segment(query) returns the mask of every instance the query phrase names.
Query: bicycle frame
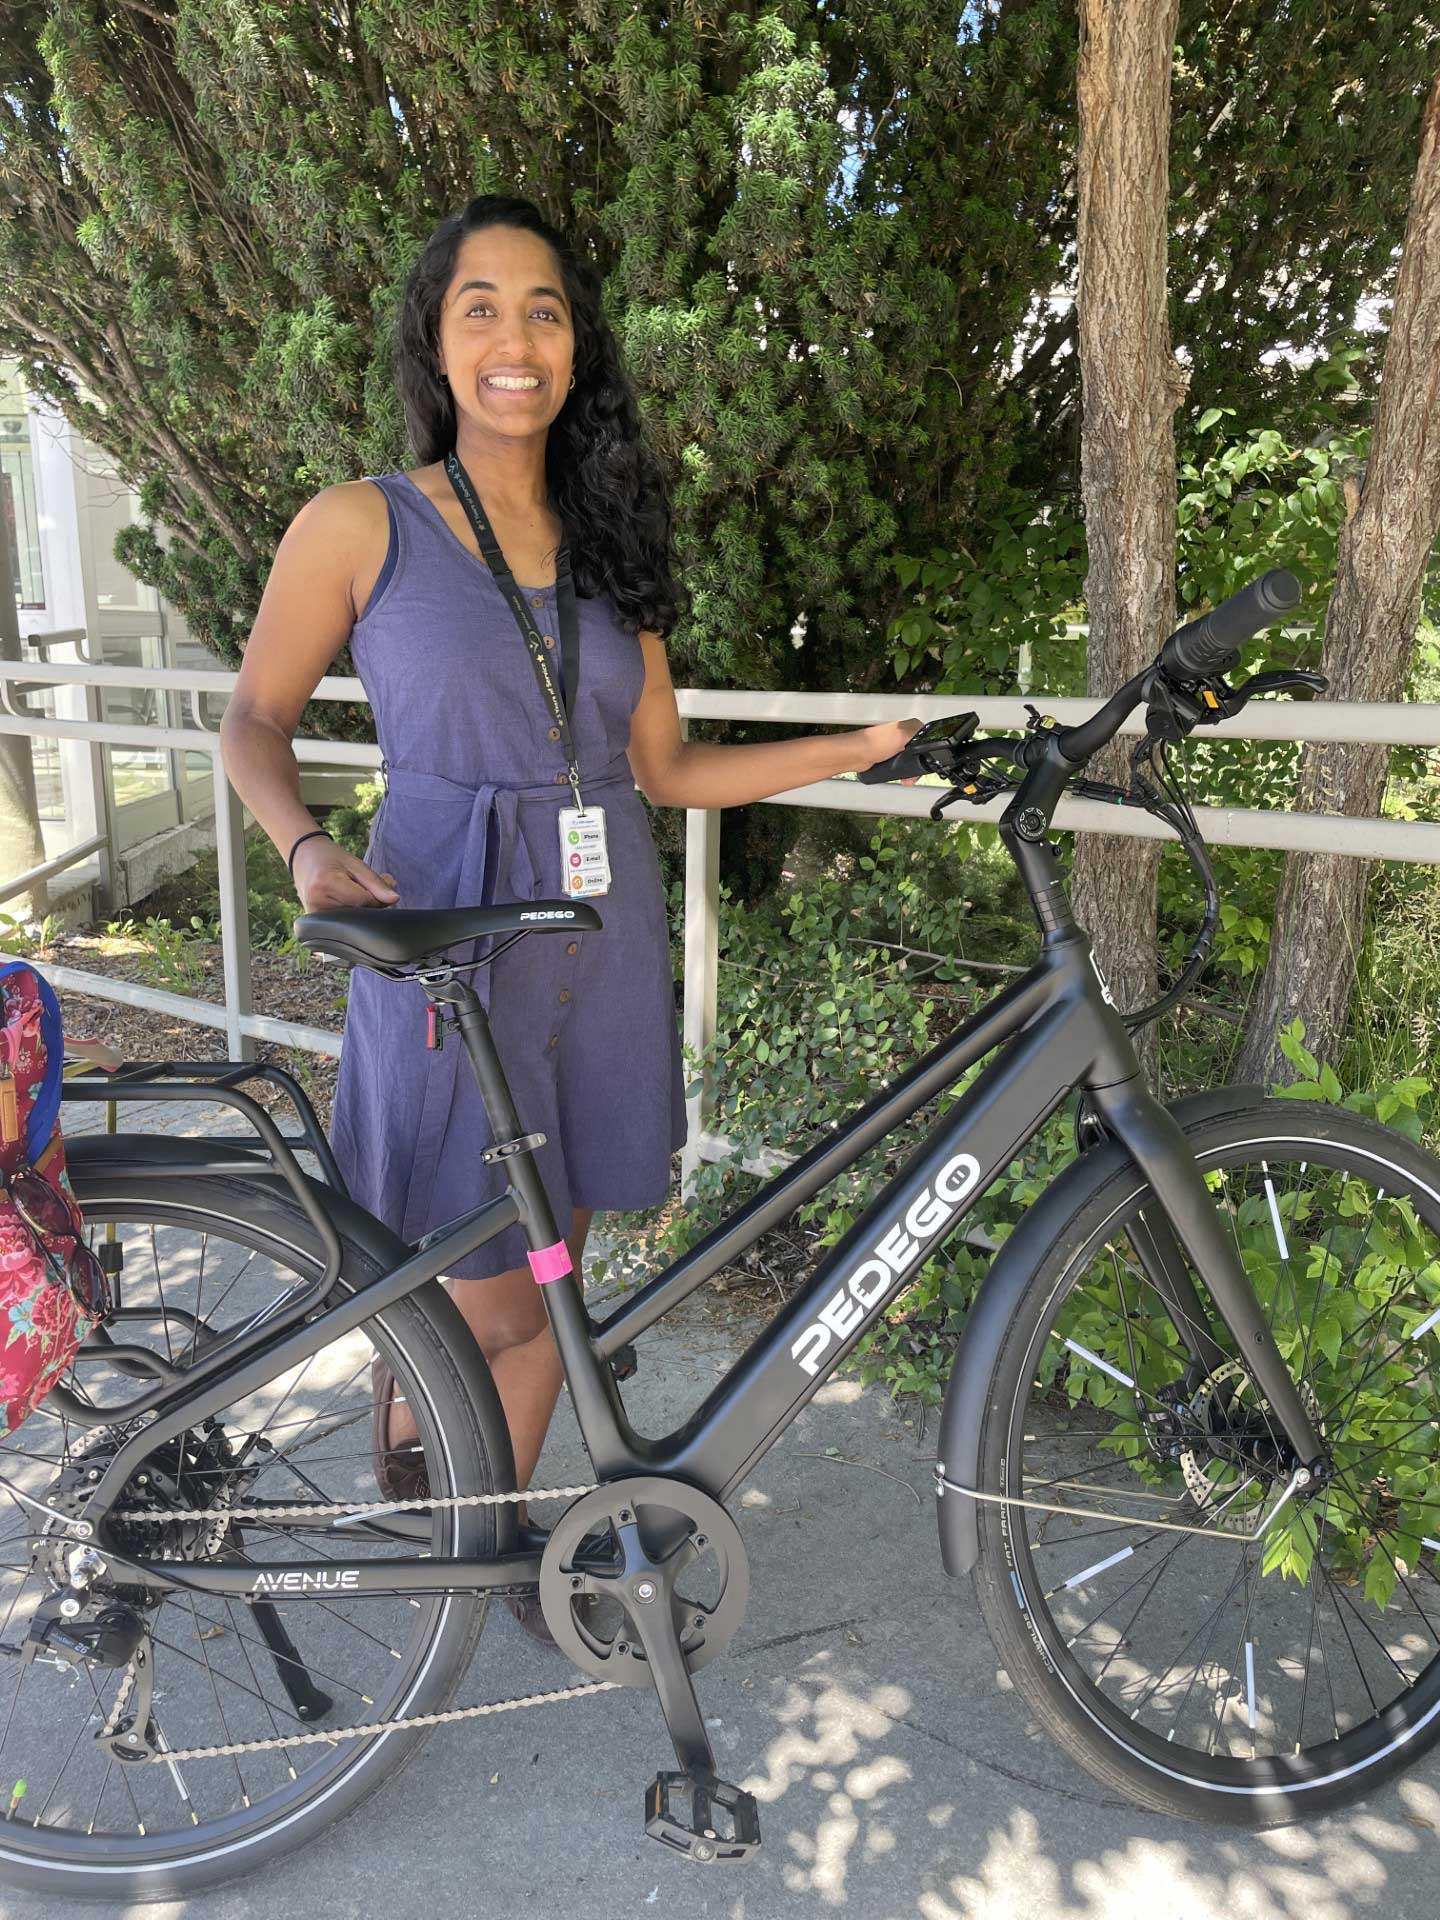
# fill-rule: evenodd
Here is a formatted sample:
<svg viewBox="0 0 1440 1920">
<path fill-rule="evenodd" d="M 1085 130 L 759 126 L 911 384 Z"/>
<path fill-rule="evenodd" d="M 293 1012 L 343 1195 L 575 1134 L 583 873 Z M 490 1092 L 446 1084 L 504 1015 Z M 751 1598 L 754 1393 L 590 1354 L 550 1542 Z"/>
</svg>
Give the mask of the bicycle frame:
<svg viewBox="0 0 1440 1920">
<path fill-rule="evenodd" d="M 1016 1155 L 1076 1088 L 1128 1150 L 1158 1196 L 1165 1218 L 1153 1219 L 1143 1264 L 1192 1359 L 1209 1367 L 1220 1352 L 1171 1233 L 1204 1283 L 1300 1461 L 1319 1462 L 1323 1447 L 1270 1333 L 1181 1129 L 1145 1088 L 1128 1031 L 1092 961 L 1089 938 L 1070 917 L 1057 861 L 1042 838 L 1019 834 L 1009 814 L 1000 831 L 1030 890 L 1044 938 L 1038 964 L 755 1194 L 731 1217 L 597 1324 L 571 1271 L 544 1283 L 544 1297 L 583 1439 L 599 1482 L 639 1475 L 674 1475 L 723 1500 L 739 1483 Z M 95 1545 L 125 1568 L 126 1580 L 233 1596 L 253 1593 L 257 1569 L 138 1561 L 111 1546 L 104 1518 L 146 1456 L 163 1443 L 280 1375 L 441 1273 L 517 1219 L 537 1252 L 560 1239 L 531 1155 L 522 1151 L 503 1160 L 511 1190 L 423 1237 L 394 1270 L 316 1313 L 315 1282 L 303 1283 L 159 1390 L 103 1417 L 147 1420 L 116 1452 L 85 1510 Z M 990 1053 L 996 1056 L 684 1423 L 660 1439 L 637 1435 L 626 1416 L 609 1358 Z M 479 1590 L 538 1578 L 540 1552 L 520 1549 L 493 1558 L 266 1563 L 266 1576 L 295 1576 L 285 1595 Z M 427 989 L 461 1008 L 455 1019 L 482 1088 L 497 1142 L 521 1134 L 483 1009 L 471 988 L 440 971 L 423 975 Z"/>
</svg>

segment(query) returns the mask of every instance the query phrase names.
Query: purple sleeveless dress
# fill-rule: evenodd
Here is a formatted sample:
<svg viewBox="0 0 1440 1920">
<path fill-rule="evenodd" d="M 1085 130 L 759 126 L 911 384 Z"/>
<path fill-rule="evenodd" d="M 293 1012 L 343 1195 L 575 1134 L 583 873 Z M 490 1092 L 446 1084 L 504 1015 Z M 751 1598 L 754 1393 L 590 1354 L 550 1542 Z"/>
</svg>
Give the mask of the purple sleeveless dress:
<svg viewBox="0 0 1440 1920">
<path fill-rule="evenodd" d="M 601 930 L 528 934 L 495 960 L 465 976 L 485 1005 L 522 1129 L 546 1134 L 535 1158 L 562 1237 L 573 1229 L 573 1207 L 620 1210 L 657 1205 L 668 1193 L 671 1156 L 686 1140 L 683 1077 L 664 896 L 651 828 L 625 752 L 645 676 L 640 641 L 606 596 L 579 599 L 579 675 L 572 722 L 584 801 L 605 806 L 613 883 L 593 900 Z M 556 814 L 572 802 L 560 742 L 513 615 L 493 577 L 405 473 L 370 476 L 386 496 L 391 535 L 385 566 L 351 638 L 352 660 L 371 704 L 389 781 L 363 858 L 375 870 L 393 873 L 401 908 L 440 908 L 564 895 Z M 353 967 L 329 1139 L 353 1197 L 409 1242 L 506 1189 L 504 1171 L 478 1158 L 492 1136 L 484 1104 L 460 1036 L 451 1028 L 440 1050 L 427 1049 L 425 989 Z M 471 1279 L 526 1266 L 527 1241 L 517 1224 L 446 1270 Z M 555 587 L 525 587 L 543 635 L 553 635 L 560 667 Z M 466 961 L 496 944 L 488 939 L 446 948 L 446 958 Z"/>
</svg>

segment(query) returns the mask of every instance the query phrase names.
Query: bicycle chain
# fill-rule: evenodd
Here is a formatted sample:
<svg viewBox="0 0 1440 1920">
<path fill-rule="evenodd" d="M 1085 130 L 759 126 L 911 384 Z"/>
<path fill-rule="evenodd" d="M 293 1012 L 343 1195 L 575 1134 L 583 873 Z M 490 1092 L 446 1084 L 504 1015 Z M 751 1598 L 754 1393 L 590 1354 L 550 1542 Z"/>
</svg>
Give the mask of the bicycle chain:
<svg viewBox="0 0 1440 1920">
<path fill-rule="evenodd" d="M 291 1507 L 229 1507 L 205 1509 L 118 1509 L 112 1517 L 122 1521 L 179 1522 L 199 1522 L 224 1518 L 270 1520 L 342 1516 L 361 1517 L 367 1514 L 491 1505 L 579 1497 L 596 1490 L 596 1484 L 460 1496 L 429 1496 L 373 1502 L 314 1503 Z"/>
<path fill-rule="evenodd" d="M 306 1744 L 327 1743 L 424 1726 L 435 1726 L 529 1707 L 547 1705 L 620 1688 L 617 1681 L 596 1681 L 576 1686 L 489 1703 L 393 1720 L 252 1741 L 188 1749 L 167 1749 L 145 1756 L 149 1762 L 173 1762 L 242 1755 Z"/>
<path fill-rule="evenodd" d="M 565 1688 L 456 1709 L 449 1709 L 387 1721 L 188 1749 L 165 1748 L 142 1757 L 151 1764 L 229 1757 L 362 1737 L 420 1727 L 432 1727 L 505 1712 L 577 1699 L 620 1688 L 615 1681 L 594 1681 Z M 592 1485 L 459 1496 L 436 1496 L 395 1501 L 336 1503 L 289 1508 L 151 1509 L 126 1509 L 113 1516 L 124 1521 L 197 1522 L 212 1520 L 301 1518 L 479 1506 L 579 1497 L 597 1489 Z M 115 1733 L 135 1682 L 136 1660 L 128 1663 L 99 1738 Z"/>
</svg>

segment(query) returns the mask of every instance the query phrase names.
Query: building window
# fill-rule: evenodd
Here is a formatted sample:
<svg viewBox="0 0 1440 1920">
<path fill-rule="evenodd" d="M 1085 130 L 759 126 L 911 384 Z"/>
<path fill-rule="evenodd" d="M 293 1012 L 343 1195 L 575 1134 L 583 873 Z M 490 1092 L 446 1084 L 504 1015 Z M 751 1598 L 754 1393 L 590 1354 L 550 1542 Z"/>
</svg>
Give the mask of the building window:
<svg viewBox="0 0 1440 1920">
<path fill-rule="evenodd" d="M 20 609 L 42 610 L 46 604 L 27 400 L 14 361 L 0 361 L 0 512 L 4 513 L 12 559 L 14 596 Z"/>
</svg>

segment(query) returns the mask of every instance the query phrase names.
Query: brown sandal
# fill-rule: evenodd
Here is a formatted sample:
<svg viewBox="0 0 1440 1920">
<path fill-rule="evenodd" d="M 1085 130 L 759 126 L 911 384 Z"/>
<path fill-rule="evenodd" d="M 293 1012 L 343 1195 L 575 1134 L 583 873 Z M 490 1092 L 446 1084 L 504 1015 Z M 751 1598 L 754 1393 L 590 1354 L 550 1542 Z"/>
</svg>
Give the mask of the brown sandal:
<svg viewBox="0 0 1440 1920">
<path fill-rule="evenodd" d="M 372 1360 L 371 1375 L 373 1405 L 372 1418 L 372 1457 L 376 1482 L 383 1499 L 392 1500 L 429 1499 L 430 1489 L 423 1450 L 414 1437 L 394 1448 L 389 1446 L 389 1419 L 395 1388 L 394 1374 L 378 1353 Z"/>
<path fill-rule="evenodd" d="M 562 1652 L 546 1621 L 537 1588 L 523 1593 L 508 1593 L 501 1596 L 505 1604 L 529 1636 L 548 1648 Z M 593 1596 L 581 1595 L 573 1598 L 571 1603 L 582 1622 L 595 1610 L 597 1603 Z"/>
<path fill-rule="evenodd" d="M 523 1594 L 506 1594 L 502 1596 L 505 1604 L 529 1636 L 544 1646 L 559 1651 L 558 1645 L 547 1624 L 537 1589 Z"/>
</svg>

